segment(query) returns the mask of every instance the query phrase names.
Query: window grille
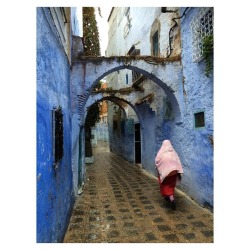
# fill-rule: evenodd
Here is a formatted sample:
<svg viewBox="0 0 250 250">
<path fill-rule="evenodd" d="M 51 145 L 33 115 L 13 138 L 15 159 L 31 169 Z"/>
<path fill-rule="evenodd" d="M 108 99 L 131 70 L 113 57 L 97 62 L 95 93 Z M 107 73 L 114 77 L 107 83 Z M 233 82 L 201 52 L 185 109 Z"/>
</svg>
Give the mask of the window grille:
<svg viewBox="0 0 250 250">
<path fill-rule="evenodd" d="M 124 29 L 124 38 L 127 36 L 129 32 L 131 27 L 132 27 L 131 23 L 130 12 L 130 8 L 129 6 L 125 12 L 125 15 L 127 19 L 126 22 Z"/>
<path fill-rule="evenodd" d="M 204 112 L 197 112 L 199 113 L 195 113 L 194 116 L 195 124 L 195 128 L 205 127 L 205 119 Z"/>
<path fill-rule="evenodd" d="M 62 159 L 63 155 L 63 115 L 61 107 L 57 107 L 59 108 L 54 108 L 53 112 L 52 110 L 53 128 L 53 147 L 54 165 L 55 165 Z"/>
<path fill-rule="evenodd" d="M 153 46 L 153 56 L 158 56 L 158 31 L 156 31 L 152 38 Z"/>
<path fill-rule="evenodd" d="M 209 35 L 213 35 L 213 8 L 201 8 L 201 10 L 198 15 L 191 23 L 192 34 L 193 60 L 194 62 L 198 62 L 202 59 L 203 55 L 203 50 L 202 41 L 204 37 Z"/>
</svg>

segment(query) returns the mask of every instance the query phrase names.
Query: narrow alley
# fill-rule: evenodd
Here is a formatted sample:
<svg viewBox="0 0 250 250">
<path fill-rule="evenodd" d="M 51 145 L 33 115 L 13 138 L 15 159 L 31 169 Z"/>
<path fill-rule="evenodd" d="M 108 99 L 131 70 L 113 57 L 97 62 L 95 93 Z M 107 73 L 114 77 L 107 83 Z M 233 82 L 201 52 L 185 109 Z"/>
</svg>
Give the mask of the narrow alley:
<svg viewBox="0 0 250 250">
<path fill-rule="evenodd" d="M 120 157 L 109 151 L 108 143 L 103 142 L 99 142 L 98 147 L 94 148 L 94 163 L 87 165 L 86 174 L 86 182 L 83 189 L 83 193 L 79 195 L 76 201 L 67 231 L 64 238 L 64 243 L 154 243 L 213 243 L 213 213 L 206 209 L 201 207 L 195 203 L 181 191 L 176 190 L 176 195 L 177 207 L 175 211 L 171 209 L 170 205 L 161 197 L 157 179 L 143 171 L 140 167 L 129 163 L 125 161 Z"/>
<path fill-rule="evenodd" d="M 106 3 L 98 7 L 85 6 L 73 7 L 36 7 L 36 14 L 36 138 L 36 217 L 36 243 L 88 242 L 214 242 L 213 222 L 214 194 L 214 75 L 213 67 L 214 50 L 214 7 L 208 7 L 112 7 L 108 7 L 106 18 L 99 18 Z M 178 188 L 183 192 L 177 192 L 177 208 L 175 212 L 161 195 L 155 172 L 155 157 L 164 140 L 170 140 L 181 162 L 184 173 L 183 179 Z M 98 33 L 104 27 L 107 44 L 101 42 L 104 36 Z M 99 141 L 109 141 L 110 153 L 105 144 L 100 147 Z M 93 153 L 91 149 L 98 144 Z"/>
</svg>

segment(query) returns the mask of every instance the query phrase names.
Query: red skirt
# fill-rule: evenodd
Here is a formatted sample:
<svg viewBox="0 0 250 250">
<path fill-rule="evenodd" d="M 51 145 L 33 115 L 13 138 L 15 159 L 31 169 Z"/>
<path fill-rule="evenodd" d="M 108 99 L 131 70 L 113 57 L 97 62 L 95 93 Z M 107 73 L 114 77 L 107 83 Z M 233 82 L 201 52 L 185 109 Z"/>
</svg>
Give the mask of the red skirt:
<svg viewBox="0 0 250 250">
<path fill-rule="evenodd" d="M 177 175 L 178 174 L 173 174 L 175 175 L 168 176 L 164 179 L 162 183 L 161 184 L 160 179 L 158 175 L 158 180 L 159 182 L 161 195 L 165 197 L 166 196 L 174 195 L 174 190 L 176 185 Z"/>
</svg>

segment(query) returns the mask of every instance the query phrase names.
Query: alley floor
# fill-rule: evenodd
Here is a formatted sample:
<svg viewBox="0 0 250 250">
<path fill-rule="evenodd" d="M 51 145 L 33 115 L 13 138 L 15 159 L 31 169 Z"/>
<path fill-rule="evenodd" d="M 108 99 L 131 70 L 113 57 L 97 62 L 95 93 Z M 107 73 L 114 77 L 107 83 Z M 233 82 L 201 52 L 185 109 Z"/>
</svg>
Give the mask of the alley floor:
<svg viewBox="0 0 250 250">
<path fill-rule="evenodd" d="M 144 171 L 138 166 L 131 164 L 109 151 L 108 144 L 104 143 L 98 142 L 98 147 L 94 148 L 94 163 L 87 165 L 86 173 L 87 179 L 82 192 L 78 197 L 75 204 L 67 231 L 63 243 L 173 243 L 213 243 L 213 213 L 206 209 L 201 207 L 194 202 L 182 192 L 176 189 L 176 210 L 172 210 L 169 203 L 161 197 L 157 179 Z"/>
</svg>

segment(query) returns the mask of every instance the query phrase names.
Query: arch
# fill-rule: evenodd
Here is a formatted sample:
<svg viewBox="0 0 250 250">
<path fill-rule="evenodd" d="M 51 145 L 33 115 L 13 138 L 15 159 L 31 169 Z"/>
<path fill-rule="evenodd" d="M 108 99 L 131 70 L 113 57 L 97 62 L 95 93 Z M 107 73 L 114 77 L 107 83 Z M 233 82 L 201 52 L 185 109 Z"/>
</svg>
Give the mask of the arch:
<svg viewBox="0 0 250 250">
<path fill-rule="evenodd" d="M 125 99 L 119 97 L 113 96 L 106 96 L 104 97 L 100 97 L 100 99 L 98 99 L 98 98 L 93 101 L 88 107 L 89 107 L 95 103 L 97 102 L 101 102 L 106 100 L 109 101 L 113 102 L 117 105 L 124 110 L 125 109 L 121 106 L 119 101 L 125 102 L 127 104 L 133 109 L 137 116 L 140 122 L 141 118 L 141 117 L 138 111 L 138 109 L 128 101 Z M 85 111 L 84 122 L 86 118 L 86 113 Z M 86 109 L 88 108 L 86 106 L 85 109 L 87 111 Z"/>
<path fill-rule="evenodd" d="M 90 95 L 92 90 L 98 83 L 101 80 L 106 76 L 112 73 L 120 70 L 127 69 L 137 72 L 145 76 L 161 87 L 168 97 L 172 105 L 175 116 L 176 123 L 181 123 L 182 121 L 179 103 L 175 95 L 177 91 L 176 87 L 181 79 L 178 79 L 181 70 L 181 66 L 177 64 L 170 63 L 162 65 L 158 65 L 155 68 L 155 64 L 152 64 L 143 60 L 133 60 L 128 63 L 125 63 L 120 61 L 114 60 L 113 63 L 108 62 L 104 61 L 101 63 L 95 64 L 92 62 L 87 62 L 85 66 L 86 73 L 90 77 L 86 77 L 84 86 L 85 97 L 82 101 L 82 106 L 85 106 L 86 102 Z M 170 75 L 172 74 L 176 74 L 175 83 L 171 85 L 166 83 L 162 77 L 168 80 L 169 84 L 172 81 Z M 148 70 L 144 69 L 148 67 Z"/>
<path fill-rule="evenodd" d="M 89 107 L 95 103 L 100 102 L 105 100 L 113 102 L 125 111 L 121 104 L 121 102 L 123 102 L 127 104 L 132 108 L 136 115 L 138 120 L 135 124 L 140 124 L 140 152 L 143 156 L 141 159 L 141 163 L 145 169 L 152 172 L 153 171 L 149 169 L 153 166 L 154 152 L 154 145 L 153 145 L 149 147 L 144 145 L 147 145 L 147 142 L 148 138 L 151 142 L 154 140 L 155 134 L 154 126 L 155 122 L 155 112 L 153 111 L 148 103 L 144 103 L 140 105 L 134 105 L 125 99 L 119 97 L 113 96 L 105 96 L 103 97 L 99 96 L 99 98 L 96 98 L 88 105 Z M 135 157 L 136 152 L 135 148 L 131 147 L 130 148 L 134 150 L 135 150 L 133 155 L 131 155 L 131 157 Z M 134 138 L 132 144 L 137 144 L 138 147 L 138 143 L 137 141 L 136 143 Z M 131 142 L 131 138 L 126 138 L 126 140 L 130 140 Z M 132 158 L 130 158 L 131 162 Z M 128 157 L 128 155 L 125 156 Z"/>
<path fill-rule="evenodd" d="M 104 100 L 106 99 L 119 105 L 119 101 L 122 101 L 128 104 L 133 110 L 137 116 L 138 121 L 141 125 L 142 145 L 142 155 L 144 155 L 142 165 L 146 169 L 153 173 L 154 169 L 152 169 L 155 150 L 159 137 L 153 126 L 157 118 L 157 111 L 152 110 L 152 108 L 149 103 L 144 103 L 137 105 L 131 100 L 115 95 L 103 96 L 104 94 L 92 95 L 92 91 L 99 82 L 101 80 L 106 76 L 116 71 L 125 69 L 132 70 L 141 74 L 152 81 L 163 90 L 172 106 L 175 117 L 174 123 L 178 124 L 182 123 L 181 112 L 179 102 L 183 105 L 181 97 L 178 94 L 182 85 L 182 67 L 178 58 L 167 62 L 163 58 L 163 63 L 156 62 L 153 57 L 144 57 L 144 60 L 132 58 L 133 57 L 125 58 L 120 57 L 116 58 L 96 58 L 99 60 L 93 59 L 86 59 L 73 63 L 75 64 L 73 68 L 74 74 L 72 78 L 73 93 L 77 95 L 78 105 L 73 105 L 74 110 L 73 115 L 78 115 L 78 120 L 80 127 L 83 123 L 84 117 L 86 113 L 86 106 L 93 102 Z M 155 141 L 151 138 L 158 136 L 154 143 L 153 148 L 146 143 L 149 137 L 150 132 L 150 141 Z M 74 130 L 74 136 L 78 132 Z"/>
</svg>

